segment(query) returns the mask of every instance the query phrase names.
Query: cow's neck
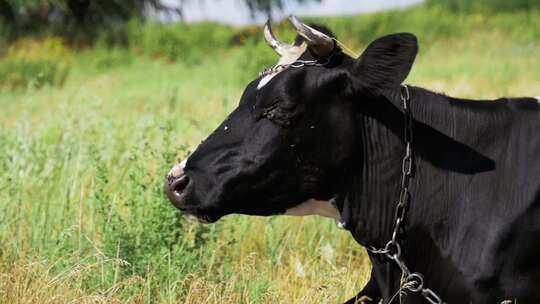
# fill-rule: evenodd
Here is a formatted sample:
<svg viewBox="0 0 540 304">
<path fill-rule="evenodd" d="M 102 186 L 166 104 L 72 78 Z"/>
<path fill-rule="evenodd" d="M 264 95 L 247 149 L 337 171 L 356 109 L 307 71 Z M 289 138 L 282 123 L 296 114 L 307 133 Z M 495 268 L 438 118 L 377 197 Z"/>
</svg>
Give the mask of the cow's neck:
<svg viewBox="0 0 540 304">
<path fill-rule="evenodd" d="M 357 130 L 362 142 L 358 144 L 358 152 L 361 169 L 351 176 L 351 182 L 348 193 L 344 197 L 342 216 L 347 223 L 349 229 L 361 244 L 369 246 L 383 247 L 390 238 L 394 225 L 394 212 L 399 193 L 402 170 L 402 159 L 404 155 L 405 145 L 403 140 L 404 126 L 404 115 L 399 90 L 396 90 L 360 109 L 357 118 Z M 414 127 L 414 136 L 432 136 L 424 134 L 434 131 L 427 126 L 437 120 L 442 120 L 449 114 L 442 112 L 449 109 L 429 109 L 433 106 L 440 107 L 447 104 L 447 96 L 431 93 L 430 100 L 426 101 L 425 91 L 418 88 L 411 88 L 412 115 L 415 120 Z M 413 179 L 411 187 L 413 201 L 411 209 L 426 210 L 425 202 L 414 200 L 418 185 L 437 187 L 436 183 L 428 183 Z M 414 144 L 417 158 L 417 165 L 422 165 L 423 151 L 418 151 L 427 148 Z M 418 221 L 418 217 L 407 218 L 407 226 L 416 225 L 423 226 Z M 455 121 L 447 121 L 447 126 L 451 129 Z M 432 97 L 440 100 L 431 102 Z M 423 227 L 413 227 L 418 230 Z"/>
<path fill-rule="evenodd" d="M 394 207 L 392 203 L 396 198 L 401 172 L 401 160 L 404 148 L 398 129 L 402 128 L 401 112 L 396 109 L 395 113 L 396 119 L 390 119 L 391 125 L 387 126 L 380 121 L 383 117 L 376 114 L 375 108 L 365 109 L 357 115 L 357 131 L 362 142 L 358 146 L 356 161 L 360 161 L 359 170 L 351 176 L 349 192 L 345 195 L 342 216 L 343 220 L 347 223 L 347 227 L 362 245 L 384 246 L 393 229 L 393 211 Z M 386 102 L 386 107 L 393 107 L 391 103 Z M 376 107 L 378 102 L 373 102 L 372 106 Z"/>
<path fill-rule="evenodd" d="M 359 110 L 357 117 L 357 131 L 362 142 L 357 145 L 358 151 L 359 170 L 351 176 L 348 192 L 342 196 L 341 217 L 354 237 L 361 245 L 382 248 L 390 239 L 395 223 L 394 215 L 399 193 L 402 171 L 402 161 L 405 151 L 405 144 L 403 139 L 404 129 L 404 115 L 399 91 L 395 91 L 380 100 L 376 100 Z M 413 199 L 405 223 L 407 229 L 406 242 L 400 241 L 403 248 L 407 266 L 416 271 L 425 271 L 427 265 L 420 265 L 427 258 L 418 256 L 413 259 L 406 259 L 411 245 L 420 248 L 432 245 L 433 240 L 427 236 L 430 218 L 413 215 L 419 211 L 421 215 L 429 208 L 425 201 L 415 200 L 415 196 L 422 181 L 414 179 L 411 184 L 411 191 Z M 384 298 L 389 299 L 398 287 L 400 274 L 397 267 L 389 268 L 378 259 L 372 259 L 374 278 L 378 283 Z M 412 115 L 416 119 L 420 119 L 428 124 L 424 113 L 430 113 L 434 119 L 441 119 L 436 115 L 432 115 L 429 103 L 416 95 L 419 89 L 411 88 Z M 413 130 L 417 131 L 419 125 L 413 124 Z M 416 165 L 422 165 L 422 161 L 418 161 Z M 437 95 L 442 99 L 447 97 Z M 429 185 L 436 186 L 435 182 Z M 444 211 L 439 209 L 441 215 Z"/>
</svg>

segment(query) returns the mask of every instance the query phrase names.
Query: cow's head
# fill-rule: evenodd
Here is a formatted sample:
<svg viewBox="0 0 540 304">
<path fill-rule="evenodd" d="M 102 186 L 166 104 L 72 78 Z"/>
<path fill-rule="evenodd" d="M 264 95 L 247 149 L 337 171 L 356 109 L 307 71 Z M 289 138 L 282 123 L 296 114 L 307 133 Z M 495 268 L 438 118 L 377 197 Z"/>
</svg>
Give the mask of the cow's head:
<svg viewBox="0 0 540 304">
<path fill-rule="evenodd" d="M 204 142 L 182 163 L 173 167 L 165 182 L 165 192 L 174 205 L 189 214 L 195 215 L 201 222 L 213 222 L 225 215 L 235 213 L 255 215 L 272 215 L 284 213 L 311 199 L 328 200 L 338 193 L 343 182 L 342 178 L 351 167 L 355 158 L 360 157 L 358 149 L 362 137 L 357 132 L 355 118 L 364 105 L 386 90 L 396 90 L 409 72 L 417 52 L 416 38 L 410 34 L 396 34 L 383 37 L 371 43 L 359 59 L 355 59 L 343 53 L 330 32 L 320 27 L 307 25 L 292 16 L 291 20 L 299 35 L 294 45 L 281 43 L 274 36 L 268 22 L 264 32 L 266 40 L 280 56 L 278 64 L 250 83 L 245 90 L 238 106 Z"/>
</svg>

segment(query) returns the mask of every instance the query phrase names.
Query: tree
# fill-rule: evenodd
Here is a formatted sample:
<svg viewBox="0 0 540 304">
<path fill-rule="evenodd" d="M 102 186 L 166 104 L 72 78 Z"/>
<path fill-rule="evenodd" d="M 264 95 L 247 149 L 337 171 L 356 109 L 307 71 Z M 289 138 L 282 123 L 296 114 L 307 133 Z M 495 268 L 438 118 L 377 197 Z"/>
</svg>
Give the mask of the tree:
<svg viewBox="0 0 540 304">
<path fill-rule="evenodd" d="M 165 10 L 179 13 L 178 9 L 166 5 L 160 0 L 0 0 L 0 21 L 20 27 L 29 29 L 44 25 L 62 27 L 68 26 L 83 27 L 93 27 L 121 23 L 125 22 L 133 18 L 143 18 L 146 10 L 150 8 L 160 11 Z"/>
<path fill-rule="evenodd" d="M 13 9 L 10 3 L 6 0 L 0 0 L 0 19 L 3 19 L 7 22 L 13 22 L 15 19 L 15 14 Z"/>
<path fill-rule="evenodd" d="M 26 34 L 27 32 L 54 29 L 58 32 L 69 33 L 80 32 L 89 33 L 100 29 L 114 27 L 121 25 L 134 18 L 144 19 L 150 9 L 155 11 L 172 13 L 182 18 L 182 8 L 185 2 L 198 0 L 177 0 L 177 6 L 167 5 L 165 0 L 0 0 L 0 22 L 15 29 L 21 34 Z M 251 12 L 252 16 L 258 13 L 262 13 L 271 18 L 274 12 L 283 9 L 286 0 L 243 0 Z M 292 0 L 300 3 L 321 0 Z M 221 1 L 219 0 L 204 0 L 208 1 Z"/>
</svg>

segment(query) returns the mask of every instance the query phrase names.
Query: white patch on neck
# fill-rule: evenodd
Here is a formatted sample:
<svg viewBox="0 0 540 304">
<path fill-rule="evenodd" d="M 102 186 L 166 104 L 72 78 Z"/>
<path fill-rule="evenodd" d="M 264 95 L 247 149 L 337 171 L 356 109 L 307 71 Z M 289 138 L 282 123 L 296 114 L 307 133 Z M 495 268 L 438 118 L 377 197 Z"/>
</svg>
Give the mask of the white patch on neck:
<svg viewBox="0 0 540 304">
<path fill-rule="evenodd" d="M 306 50 L 307 46 L 304 42 L 299 46 L 292 46 L 286 50 L 285 54 L 280 58 L 276 66 L 283 66 L 294 63 Z M 267 84 L 277 75 L 285 69 L 280 70 L 275 72 L 267 75 L 262 78 L 257 86 L 258 91 Z"/>
<path fill-rule="evenodd" d="M 540 96 L 538 96 L 534 98 L 537 99 L 538 103 L 540 103 Z"/>
<path fill-rule="evenodd" d="M 341 217 L 338 210 L 331 201 L 325 201 L 310 199 L 292 208 L 286 210 L 285 215 L 294 216 L 298 216 L 317 215 L 321 216 L 335 219 L 336 221 L 340 221 Z"/>
</svg>

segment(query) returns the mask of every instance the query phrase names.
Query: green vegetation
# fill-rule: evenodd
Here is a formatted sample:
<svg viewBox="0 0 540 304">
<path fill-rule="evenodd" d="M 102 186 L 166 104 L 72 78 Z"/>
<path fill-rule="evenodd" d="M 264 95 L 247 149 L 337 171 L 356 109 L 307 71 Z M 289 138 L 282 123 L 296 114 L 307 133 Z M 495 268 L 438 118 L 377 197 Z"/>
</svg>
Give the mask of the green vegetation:
<svg viewBox="0 0 540 304">
<path fill-rule="evenodd" d="M 3 60 L 0 61 L 0 89 L 15 90 L 23 88 L 40 88 L 45 85 L 56 86 L 62 86 L 68 75 L 69 69 L 69 60 L 71 51 L 67 47 L 63 39 L 57 38 L 49 38 L 44 40 L 38 40 L 22 39 L 12 44 L 6 49 Z"/>
<path fill-rule="evenodd" d="M 236 105 L 243 88 L 260 70 L 276 62 L 275 54 L 262 42 L 260 28 L 231 28 L 213 24 L 179 25 L 160 25 L 131 22 L 125 31 L 101 34 L 94 46 L 76 48 L 56 37 L 14 41 L 4 51 L 0 60 L 0 242 L 0 303 L 336 303 L 354 295 L 366 281 L 370 268 L 364 252 L 345 232 L 338 230 L 330 220 L 315 218 L 265 218 L 230 216 L 210 227 L 189 222 L 170 206 L 161 191 L 163 178 L 173 164 L 189 153 Z M 536 23 L 540 18 L 540 11 L 518 11 L 487 16 L 479 13 L 457 14 L 440 7 L 418 7 L 413 9 L 353 17 L 316 19 L 329 25 L 347 45 L 359 52 L 373 38 L 390 32 L 411 31 L 419 37 L 421 52 L 408 82 L 457 96 L 482 98 L 540 95 L 540 30 Z M 277 27 L 277 35 L 290 40 L 294 35 L 285 25 Z"/>
<path fill-rule="evenodd" d="M 429 6 L 437 6 L 445 8 L 455 12 L 469 13 L 474 11 L 481 12 L 494 13 L 504 11 L 523 11 L 535 9 L 540 9 L 540 2 L 536 0 L 515 0 L 511 1 L 501 0 L 477 0 L 473 1 L 465 0 L 428 0 L 426 1 Z"/>
</svg>

